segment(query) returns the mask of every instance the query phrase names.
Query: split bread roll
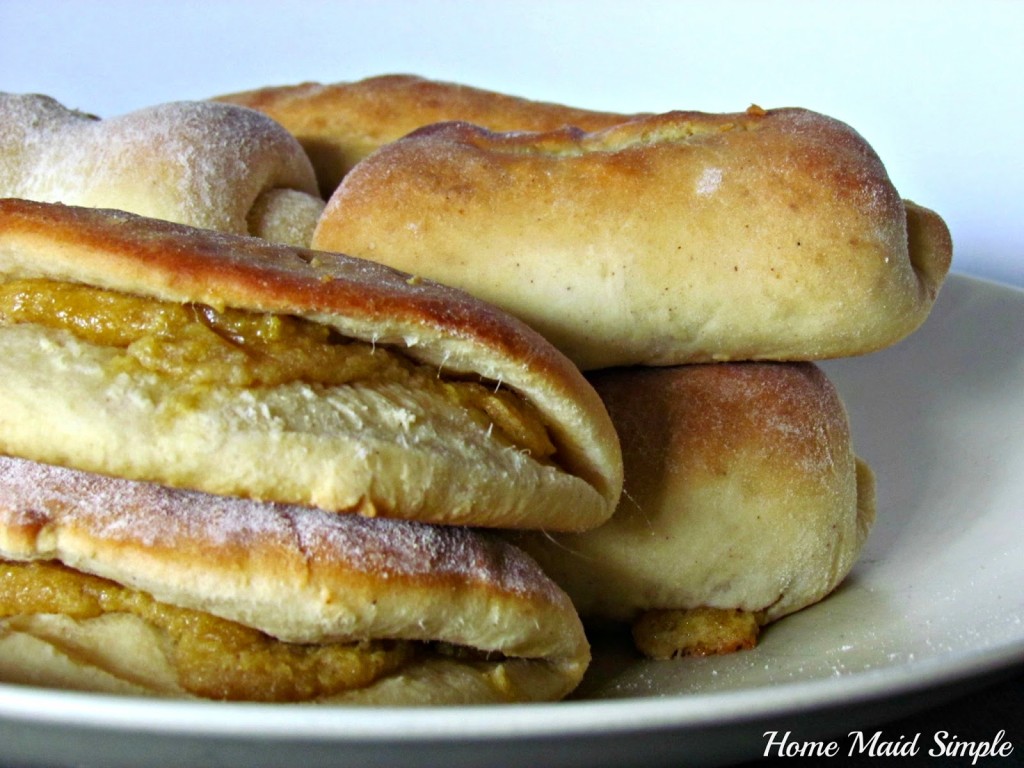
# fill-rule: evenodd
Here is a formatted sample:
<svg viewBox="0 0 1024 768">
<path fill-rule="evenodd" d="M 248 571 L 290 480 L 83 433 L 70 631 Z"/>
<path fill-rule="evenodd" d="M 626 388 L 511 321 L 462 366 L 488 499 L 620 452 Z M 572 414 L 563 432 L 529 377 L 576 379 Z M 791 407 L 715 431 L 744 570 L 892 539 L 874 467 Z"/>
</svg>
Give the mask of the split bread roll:
<svg viewBox="0 0 1024 768">
<path fill-rule="evenodd" d="M 626 472 L 625 489 L 615 516 L 601 528 L 581 534 L 526 534 L 513 536 L 571 596 L 585 620 L 631 623 L 640 649 L 657 657 L 736 650 L 756 643 L 759 627 L 823 599 L 845 578 L 857 559 L 875 517 L 875 492 L 872 472 L 854 453 L 845 407 L 831 382 L 815 364 L 746 362 L 594 372 L 591 379 L 607 405 L 621 437 Z"/>
<path fill-rule="evenodd" d="M 496 133 L 461 122 L 429 126 L 382 148 L 350 171 L 329 201 L 313 237 L 314 247 L 350 253 L 465 289 L 530 323 L 584 369 L 633 365 L 667 365 L 730 360 L 813 360 L 858 355 L 886 347 L 915 330 L 928 315 L 951 262 L 951 240 L 945 224 L 935 213 L 900 198 L 873 150 L 848 125 L 803 109 L 751 110 L 735 114 L 676 112 L 639 118 L 596 132 Z"/>
<path fill-rule="evenodd" d="M 578 684 L 589 661 L 589 646 L 571 602 L 528 557 L 492 534 L 399 521 L 336 515 L 313 509 L 253 502 L 107 477 L 0 456 L 0 680 L 117 693 L 252 701 L 375 704 L 448 704 L 561 699 Z"/>
<path fill-rule="evenodd" d="M 324 205 L 310 161 L 299 143 L 282 127 L 261 113 L 230 105 L 201 102 L 179 102 L 157 105 L 105 120 L 67 108 L 46 95 L 0 94 L 0 196 L 101 208 L 112 208 L 197 227 L 238 234 L 250 234 L 277 242 L 306 246 Z"/>
<path fill-rule="evenodd" d="M 621 489 L 621 457 L 615 430 L 601 401 L 580 372 L 549 343 L 521 322 L 464 293 L 368 262 L 187 227 L 121 212 L 0 199 L 0 452 L 88 471 L 229 495 L 435 523 L 579 530 L 598 525 L 610 516 Z"/>
<path fill-rule="evenodd" d="M 267 87 L 216 97 L 215 101 L 236 104 L 261 111 L 285 127 L 300 141 L 313 162 L 323 196 L 329 197 L 341 180 L 357 163 L 380 147 L 426 125 L 455 120 L 465 121 L 499 131 L 546 131 L 569 125 L 592 130 L 622 122 L 626 115 L 581 109 L 509 95 L 456 83 L 432 80 L 408 74 L 394 74 L 367 78 L 359 81 L 325 84 L 313 82 Z"/>
</svg>

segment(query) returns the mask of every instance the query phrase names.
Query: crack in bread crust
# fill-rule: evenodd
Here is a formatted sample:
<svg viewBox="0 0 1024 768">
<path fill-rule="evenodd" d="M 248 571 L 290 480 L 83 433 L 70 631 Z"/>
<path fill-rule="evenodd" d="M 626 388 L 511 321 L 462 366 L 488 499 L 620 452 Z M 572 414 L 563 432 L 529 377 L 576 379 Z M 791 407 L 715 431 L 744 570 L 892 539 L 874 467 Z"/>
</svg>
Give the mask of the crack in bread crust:
<svg viewBox="0 0 1024 768">
<path fill-rule="evenodd" d="M 85 470 L 225 494 L 442 523 L 471 523 L 486 526 L 543 525 L 554 510 L 592 503 L 596 491 L 588 484 L 500 439 L 484 420 L 434 389 L 411 388 L 395 382 L 327 387 L 298 382 L 272 387 L 242 389 L 229 386 L 193 386 L 153 372 L 118 372 L 119 351 L 84 343 L 66 332 L 26 324 L 0 327 L 0 373 L 6 382 L 0 393 L 0 450 L 40 461 L 76 466 Z M 533 504 L 509 494 L 509 483 L 524 483 L 533 493 Z"/>
</svg>

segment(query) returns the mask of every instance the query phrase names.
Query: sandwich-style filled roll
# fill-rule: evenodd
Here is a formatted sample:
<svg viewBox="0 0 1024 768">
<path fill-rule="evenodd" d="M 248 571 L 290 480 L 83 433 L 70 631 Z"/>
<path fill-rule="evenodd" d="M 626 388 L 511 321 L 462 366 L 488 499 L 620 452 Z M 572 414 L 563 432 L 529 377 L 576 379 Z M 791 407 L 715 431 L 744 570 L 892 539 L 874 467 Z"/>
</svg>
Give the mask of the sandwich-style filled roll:
<svg viewBox="0 0 1024 768">
<path fill-rule="evenodd" d="M 172 102 L 105 119 L 74 110 L 45 95 L 4 93 L 0 95 L 0 196 L 93 207 L 118 209 L 188 225 L 238 234 L 250 234 L 277 242 L 306 246 L 324 205 L 309 158 L 295 138 L 266 115 L 237 106 L 204 102 Z"/>
<path fill-rule="evenodd" d="M 467 529 L 327 513 L 320 510 L 223 497 L 87 473 L 0 456 L 0 679 L 11 682 L 118 693 L 266 702 L 340 702 L 362 704 L 439 704 L 555 700 L 575 688 L 589 662 L 589 646 L 571 602 L 526 555 L 493 535 Z"/>
<path fill-rule="evenodd" d="M 370 259 L 462 288 L 525 319 L 584 369 L 633 365 L 667 365 L 730 360 L 815 360 L 867 353 L 889 345 L 916 329 L 928 314 L 949 267 L 952 247 L 947 227 L 935 213 L 900 199 L 877 155 L 859 135 L 841 122 L 803 109 L 751 110 L 734 114 L 677 112 L 638 118 L 594 133 L 571 129 L 541 133 L 497 133 L 461 122 L 429 126 L 381 148 L 349 173 L 331 197 L 314 233 L 313 246 Z"/>
<path fill-rule="evenodd" d="M 578 369 L 537 333 L 518 320 L 462 292 L 361 260 L 186 227 L 122 212 L 0 199 L 0 452 L 79 469 L 221 494 L 438 523 L 581 531 L 610 517 L 621 489 L 621 456 L 614 428 L 600 399 Z"/>
<path fill-rule="evenodd" d="M 750 362 L 600 371 L 591 376 L 620 433 L 626 472 L 625 489 L 617 512 L 602 528 L 577 534 L 513 536 L 571 596 L 585 620 L 631 623 L 638 648 L 653 657 L 724 652 L 754 645 L 760 627 L 823 599 L 844 579 L 856 561 L 876 515 L 873 473 L 854 453 L 845 407 L 833 385 L 814 363 L 768 363 Z"/>
<path fill-rule="evenodd" d="M 570 124 L 590 131 L 621 122 L 628 116 L 616 113 L 581 109 L 548 102 L 532 100 L 457 83 L 433 80 L 407 74 L 373 76 L 359 81 L 324 84 L 315 82 L 267 87 L 216 97 L 215 101 L 231 103 L 259 110 L 273 118 L 298 138 L 313 162 L 323 195 L 328 198 L 344 175 L 358 162 L 381 146 L 423 126 L 439 122 L 462 120 L 494 130 L 507 131 L 520 130 L 535 131 L 554 130 Z"/>
</svg>

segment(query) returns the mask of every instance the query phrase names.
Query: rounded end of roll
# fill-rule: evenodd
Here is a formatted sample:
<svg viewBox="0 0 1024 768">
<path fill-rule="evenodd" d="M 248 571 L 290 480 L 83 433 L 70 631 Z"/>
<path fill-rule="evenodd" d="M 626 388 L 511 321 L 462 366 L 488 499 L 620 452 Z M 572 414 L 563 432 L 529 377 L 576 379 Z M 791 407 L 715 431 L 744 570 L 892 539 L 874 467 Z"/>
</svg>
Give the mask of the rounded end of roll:
<svg viewBox="0 0 1024 768">
<path fill-rule="evenodd" d="M 324 201 L 318 197 L 299 190 L 278 188 L 266 190 L 258 197 L 247 217 L 249 234 L 275 243 L 308 249 L 312 240 L 313 233 L 325 205 Z"/>
<path fill-rule="evenodd" d="M 918 276 L 926 296 L 930 301 L 934 301 L 951 268 L 953 247 L 951 235 L 947 224 L 936 212 L 907 200 L 903 202 L 906 210 L 908 249 L 912 267 Z"/>
</svg>

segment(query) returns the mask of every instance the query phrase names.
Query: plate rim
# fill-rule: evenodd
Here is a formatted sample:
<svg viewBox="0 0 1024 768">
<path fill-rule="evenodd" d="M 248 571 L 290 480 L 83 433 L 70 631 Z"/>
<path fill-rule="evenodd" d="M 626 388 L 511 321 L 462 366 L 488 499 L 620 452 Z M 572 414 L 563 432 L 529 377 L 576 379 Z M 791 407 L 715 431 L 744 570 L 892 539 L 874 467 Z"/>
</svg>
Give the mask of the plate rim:
<svg viewBox="0 0 1024 768">
<path fill-rule="evenodd" d="M 454 737 L 467 740 L 582 736 L 598 731 L 604 735 L 738 725 L 799 714 L 808 710 L 868 703 L 893 696 L 922 694 L 959 682 L 998 673 L 1024 661 L 1024 635 L 1017 640 L 982 650 L 940 655 L 888 668 L 841 674 L 831 678 L 781 683 L 765 688 L 639 697 L 534 703 L 411 707 L 271 704 L 160 699 L 59 690 L 0 683 L 0 720 L 111 731 L 211 738 L 243 736 L 257 741 L 282 739 L 336 743 L 377 741 L 394 743 L 450 741 Z M 757 701 L 751 705 L 750 696 L 756 689 Z"/>
</svg>

